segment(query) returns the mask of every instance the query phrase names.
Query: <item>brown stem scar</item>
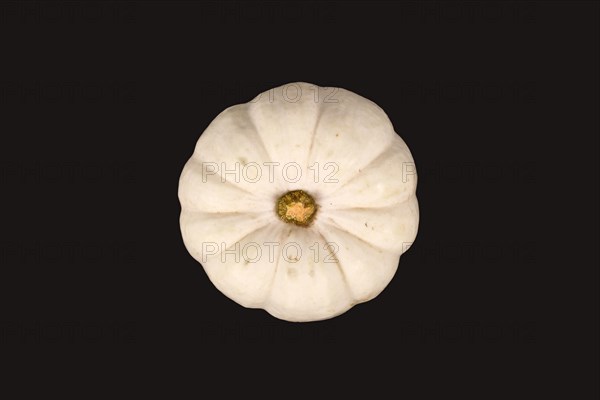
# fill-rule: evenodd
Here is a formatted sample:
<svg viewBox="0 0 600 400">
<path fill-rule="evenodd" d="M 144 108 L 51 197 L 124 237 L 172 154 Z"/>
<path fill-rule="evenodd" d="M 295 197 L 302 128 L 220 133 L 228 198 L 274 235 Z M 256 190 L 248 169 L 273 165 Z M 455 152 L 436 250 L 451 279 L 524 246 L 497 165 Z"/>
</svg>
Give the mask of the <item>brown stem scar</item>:
<svg viewBox="0 0 600 400">
<path fill-rule="evenodd" d="M 276 212 L 281 220 L 287 223 L 291 223 L 300 226 L 308 226 L 312 221 L 318 207 L 312 196 L 301 190 L 294 190 L 286 193 L 279 198 L 277 202 Z"/>
</svg>

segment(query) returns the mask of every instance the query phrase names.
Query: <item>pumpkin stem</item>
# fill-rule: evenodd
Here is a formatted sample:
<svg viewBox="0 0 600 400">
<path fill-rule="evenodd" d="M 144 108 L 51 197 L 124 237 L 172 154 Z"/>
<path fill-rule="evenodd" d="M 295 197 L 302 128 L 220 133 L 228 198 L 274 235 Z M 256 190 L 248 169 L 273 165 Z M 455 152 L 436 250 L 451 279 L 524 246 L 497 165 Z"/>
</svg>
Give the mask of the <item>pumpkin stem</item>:
<svg viewBox="0 0 600 400">
<path fill-rule="evenodd" d="M 279 198 L 277 202 L 276 212 L 282 221 L 305 227 L 309 225 L 314 217 L 315 213 L 317 209 L 317 205 L 312 197 L 307 193 L 301 190 L 295 190 L 286 193 Z"/>
</svg>

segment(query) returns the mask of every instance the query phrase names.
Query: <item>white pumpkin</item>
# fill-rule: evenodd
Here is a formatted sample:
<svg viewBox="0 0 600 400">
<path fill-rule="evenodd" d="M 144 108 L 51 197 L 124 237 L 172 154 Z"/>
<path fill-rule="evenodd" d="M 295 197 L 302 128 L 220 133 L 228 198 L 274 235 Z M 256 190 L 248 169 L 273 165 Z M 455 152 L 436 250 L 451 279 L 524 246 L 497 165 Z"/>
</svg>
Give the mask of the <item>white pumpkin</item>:
<svg viewBox="0 0 600 400">
<path fill-rule="evenodd" d="M 192 156 L 184 167 L 179 184 L 179 197 L 182 209 L 180 223 L 183 240 L 190 254 L 201 263 L 213 284 L 226 296 L 245 307 L 262 308 L 277 318 L 290 321 L 309 321 L 327 319 L 345 312 L 354 305 L 374 298 L 387 286 L 397 270 L 400 255 L 410 246 L 417 234 L 419 215 L 416 191 L 417 177 L 412 156 L 406 144 L 395 132 L 386 114 L 373 102 L 344 89 L 319 87 L 306 83 L 293 83 L 264 92 L 248 103 L 229 107 L 216 117 L 199 138 Z"/>
</svg>

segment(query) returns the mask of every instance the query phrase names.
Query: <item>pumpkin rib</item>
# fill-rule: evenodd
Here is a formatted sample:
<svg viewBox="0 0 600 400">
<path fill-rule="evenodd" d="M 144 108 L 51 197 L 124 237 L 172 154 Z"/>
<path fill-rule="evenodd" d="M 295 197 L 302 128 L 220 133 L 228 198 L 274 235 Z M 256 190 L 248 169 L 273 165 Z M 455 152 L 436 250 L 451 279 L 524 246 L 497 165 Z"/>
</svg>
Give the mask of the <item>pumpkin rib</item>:
<svg viewBox="0 0 600 400">
<path fill-rule="evenodd" d="M 311 139 L 307 156 L 307 159 L 305 163 L 305 167 L 308 168 L 312 155 L 316 136 L 320 123 L 323 112 L 324 107 L 325 106 L 321 105 L 318 108 L 318 112 L 312 132 Z"/>
<path fill-rule="evenodd" d="M 344 207 L 338 208 L 330 206 L 326 209 L 334 211 L 341 210 L 375 210 L 380 209 L 390 208 L 402 205 L 406 203 L 412 199 L 414 196 L 416 199 L 416 193 L 413 193 L 404 199 L 395 203 L 380 206 L 364 207 Z"/>
<path fill-rule="evenodd" d="M 259 134 L 257 126 L 254 120 L 254 118 L 251 114 L 251 109 L 248 104 L 244 104 L 244 111 L 249 117 L 250 124 L 252 128 L 251 130 L 254 136 L 257 140 L 260 145 L 260 150 L 263 154 L 264 158 L 269 162 L 272 162 L 272 158 L 261 135 Z"/>
<path fill-rule="evenodd" d="M 246 107 L 246 113 L 248 116 L 253 130 L 258 138 L 258 142 L 265 153 L 269 162 L 273 162 L 273 158 L 269 151 L 263 138 L 260 134 L 255 120 L 254 113 L 252 112 L 253 108 L 250 105 Z"/>
<path fill-rule="evenodd" d="M 340 262 L 338 256 L 337 258 L 334 253 L 333 257 L 340 273 L 345 287 L 347 292 L 349 296 L 352 301 L 351 306 L 355 304 L 356 298 L 350 287 L 346 274 Z M 327 239 L 323 233 L 318 230 L 318 228 L 315 228 L 316 233 L 325 243 L 332 242 Z"/>
<path fill-rule="evenodd" d="M 322 223 L 329 226 L 330 227 L 338 230 L 356 238 L 363 243 L 368 246 L 384 252 L 391 253 L 392 253 L 389 249 L 385 249 L 381 247 L 377 246 L 374 245 L 366 241 L 361 237 L 360 237 L 349 231 L 341 227 L 330 217 L 328 217 L 328 220 L 322 220 L 321 223 Z"/>
<path fill-rule="evenodd" d="M 182 236 L 186 247 L 191 246 L 190 235 L 191 226 L 195 223 L 205 223 L 204 218 L 199 218 L 195 221 L 191 220 L 190 217 L 197 217 L 202 215 L 211 216 L 215 216 L 215 214 L 222 214 L 218 217 L 225 217 L 230 216 L 233 214 L 248 214 L 246 213 L 223 213 L 201 212 L 194 212 L 187 210 L 181 210 L 180 219 Z M 256 219 L 261 226 L 251 228 L 246 234 L 231 241 L 233 247 L 234 245 L 250 235 L 272 224 L 272 221 L 268 218 L 264 218 L 264 223 L 260 223 L 260 219 Z M 222 255 L 222 250 L 219 246 L 219 252 L 208 257 L 214 257 Z M 203 255 L 199 251 L 193 254 Z M 230 245 L 225 249 L 231 249 Z M 266 215 L 266 211 L 262 214 Z M 261 213 L 257 213 L 256 215 L 260 215 Z M 202 264 L 195 256 L 195 258 Z"/>
<path fill-rule="evenodd" d="M 363 170 L 369 168 L 369 167 L 383 157 L 386 153 L 391 152 L 391 148 L 387 147 L 380 153 L 372 159 L 365 165 L 358 169 Z M 346 181 L 337 187 L 336 187 L 334 191 L 328 193 L 329 197 L 335 194 L 341 189 L 358 177 L 358 176 L 361 172 L 357 170 L 353 175 L 349 177 Z"/>
<path fill-rule="evenodd" d="M 271 225 L 273 223 L 269 221 L 266 221 L 265 223 L 257 228 L 254 229 L 243 236 L 237 240 L 231 245 L 225 248 L 225 250 L 229 250 L 237 244 L 241 242 L 249 236 Z M 218 253 L 214 254 L 214 256 L 220 256 L 222 252 L 220 248 Z"/>
<path fill-rule="evenodd" d="M 240 135 L 238 128 L 243 131 L 242 137 L 252 144 L 253 149 L 257 151 L 256 158 L 251 161 L 269 161 L 270 157 L 264 146 L 256 146 L 256 143 L 261 140 L 257 127 L 248 118 L 248 104 L 239 104 L 230 107 L 220 113 L 202 134 L 196 144 L 194 151 L 195 156 L 203 160 L 204 154 L 211 154 L 201 149 L 209 149 L 214 145 L 223 148 L 220 150 L 230 150 L 232 146 L 236 144 L 236 136 Z M 241 124 L 235 121 L 241 117 L 251 123 Z M 224 161 L 219 159 L 214 159 L 210 161 L 219 162 Z M 222 121 L 217 123 L 214 121 Z M 227 135 L 223 135 L 226 131 Z"/>
<path fill-rule="evenodd" d="M 239 260 L 221 260 L 217 257 L 210 257 L 205 263 L 201 263 L 211 279 L 215 279 L 215 286 L 228 298 L 248 308 L 263 308 L 268 296 L 273 274 L 277 260 L 270 262 L 261 258 L 248 262 L 243 257 Z M 242 248 L 249 243 L 259 244 L 273 241 L 273 237 L 279 237 L 284 228 L 280 224 L 274 225 L 270 224 L 260 229 L 256 230 L 238 242 Z M 243 251 L 240 256 L 245 257 Z M 256 281 L 257 273 L 259 277 Z"/>
<path fill-rule="evenodd" d="M 217 202 L 213 201 L 204 201 L 202 192 L 206 192 L 212 184 L 231 192 L 227 197 L 235 200 L 239 198 L 244 198 L 255 206 L 254 209 L 262 211 L 268 211 L 267 205 L 260 207 L 264 199 L 253 193 L 250 193 L 245 189 L 227 182 L 223 183 L 217 175 L 211 175 L 211 177 L 203 184 L 196 159 L 190 159 L 186 164 L 181 175 L 178 190 L 178 196 L 183 209 L 192 211 L 209 212 L 223 212 L 246 211 L 246 209 L 236 207 L 233 209 L 228 207 L 217 206 Z M 212 179 L 217 181 L 210 182 Z"/>
<path fill-rule="evenodd" d="M 279 267 L 282 254 L 282 246 L 278 246 L 278 254 L 276 258 L 274 271 L 270 282 L 268 286 L 269 293 L 265 296 L 265 300 L 262 305 L 264 305 L 271 300 L 271 294 L 273 286 Z M 289 230 L 282 230 L 281 234 L 280 234 L 278 243 L 282 243 L 287 231 L 287 236 L 290 236 L 293 228 L 290 226 Z"/>
<path fill-rule="evenodd" d="M 224 184 L 228 184 L 250 195 L 254 196 L 256 195 L 252 192 L 247 190 L 240 185 L 234 183 L 230 180 L 225 179 L 224 183 L 222 180 L 223 185 Z M 205 162 L 199 157 L 201 157 L 198 153 L 194 153 L 190 159 L 191 160 L 195 163 L 200 165 Z M 219 177 L 223 180 L 223 177 L 221 172 L 219 168 L 217 173 Z"/>
<path fill-rule="evenodd" d="M 383 249 L 391 253 L 402 252 L 403 243 L 413 242 L 416 235 L 417 225 L 403 224 L 404 234 L 400 235 L 398 231 L 382 230 L 382 226 L 386 225 L 398 227 L 402 220 L 409 216 L 418 220 L 418 208 L 416 196 L 411 196 L 408 201 L 394 205 L 378 208 L 352 208 L 328 210 L 327 214 L 327 218 L 334 223 L 336 227 L 353 236 L 359 238 L 364 238 L 364 241 L 370 243 L 374 248 Z M 378 214 L 390 216 L 384 221 L 376 219 Z M 362 221 L 365 221 L 363 227 Z"/>
</svg>

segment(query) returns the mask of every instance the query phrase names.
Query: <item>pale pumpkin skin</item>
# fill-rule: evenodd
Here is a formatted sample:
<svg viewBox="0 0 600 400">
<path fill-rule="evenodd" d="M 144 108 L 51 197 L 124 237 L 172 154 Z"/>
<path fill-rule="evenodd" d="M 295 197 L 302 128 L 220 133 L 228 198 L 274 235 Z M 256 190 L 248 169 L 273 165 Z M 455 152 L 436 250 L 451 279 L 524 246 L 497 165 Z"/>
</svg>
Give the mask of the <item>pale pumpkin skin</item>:
<svg viewBox="0 0 600 400">
<path fill-rule="evenodd" d="M 373 102 L 344 89 L 319 88 L 315 85 L 301 82 L 282 86 L 263 93 L 249 103 L 229 107 L 217 116 L 199 138 L 192 156 L 184 167 L 179 184 L 179 197 L 182 209 L 180 223 L 183 240 L 190 254 L 202 264 L 210 280 L 226 296 L 245 307 L 262 308 L 277 318 L 289 321 L 311 321 L 331 318 L 347 311 L 354 305 L 374 298 L 388 285 L 397 270 L 401 254 L 406 251 L 417 235 L 419 212 L 415 191 L 417 182 L 412 155 L 404 141 L 398 136 L 385 112 Z M 282 221 L 275 210 L 278 197 L 292 190 L 302 190 L 313 196 L 318 208 L 309 227 L 299 226 Z M 214 163 L 232 170 L 235 163 L 245 164 L 254 162 L 262 167 L 262 178 L 256 183 L 244 178 L 225 174 L 226 182 L 222 182 L 221 173 L 203 174 L 203 163 Z M 247 246 L 246 258 L 255 262 L 246 262 L 243 254 L 237 260 L 233 252 L 250 243 L 261 245 L 262 256 L 255 261 L 256 250 Z M 288 179 L 283 178 L 282 167 L 292 161 L 301 166 L 302 178 L 294 184 L 295 170 L 288 170 Z M 231 252 L 223 257 L 212 248 L 208 251 L 204 243 L 223 243 Z M 302 253 L 296 257 L 295 248 L 289 248 L 285 258 L 281 249 L 287 243 L 298 243 Z M 325 163 L 335 163 L 339 169 L 327 183 L 325 178 L 334 168 L 324 169 Z M 271 183 L 264 162 L 277 162 Z M 333 257 L 324 249 L 327 242 L 334 242 L 338 247 Z M 315 161 L 319 166 L 319 177 L 314 178 Z M 268 242 L 281 243 L 276 247 L 263 246 Z M 319 247 L 317 255 L 315 241 Z"/>
</svg>

